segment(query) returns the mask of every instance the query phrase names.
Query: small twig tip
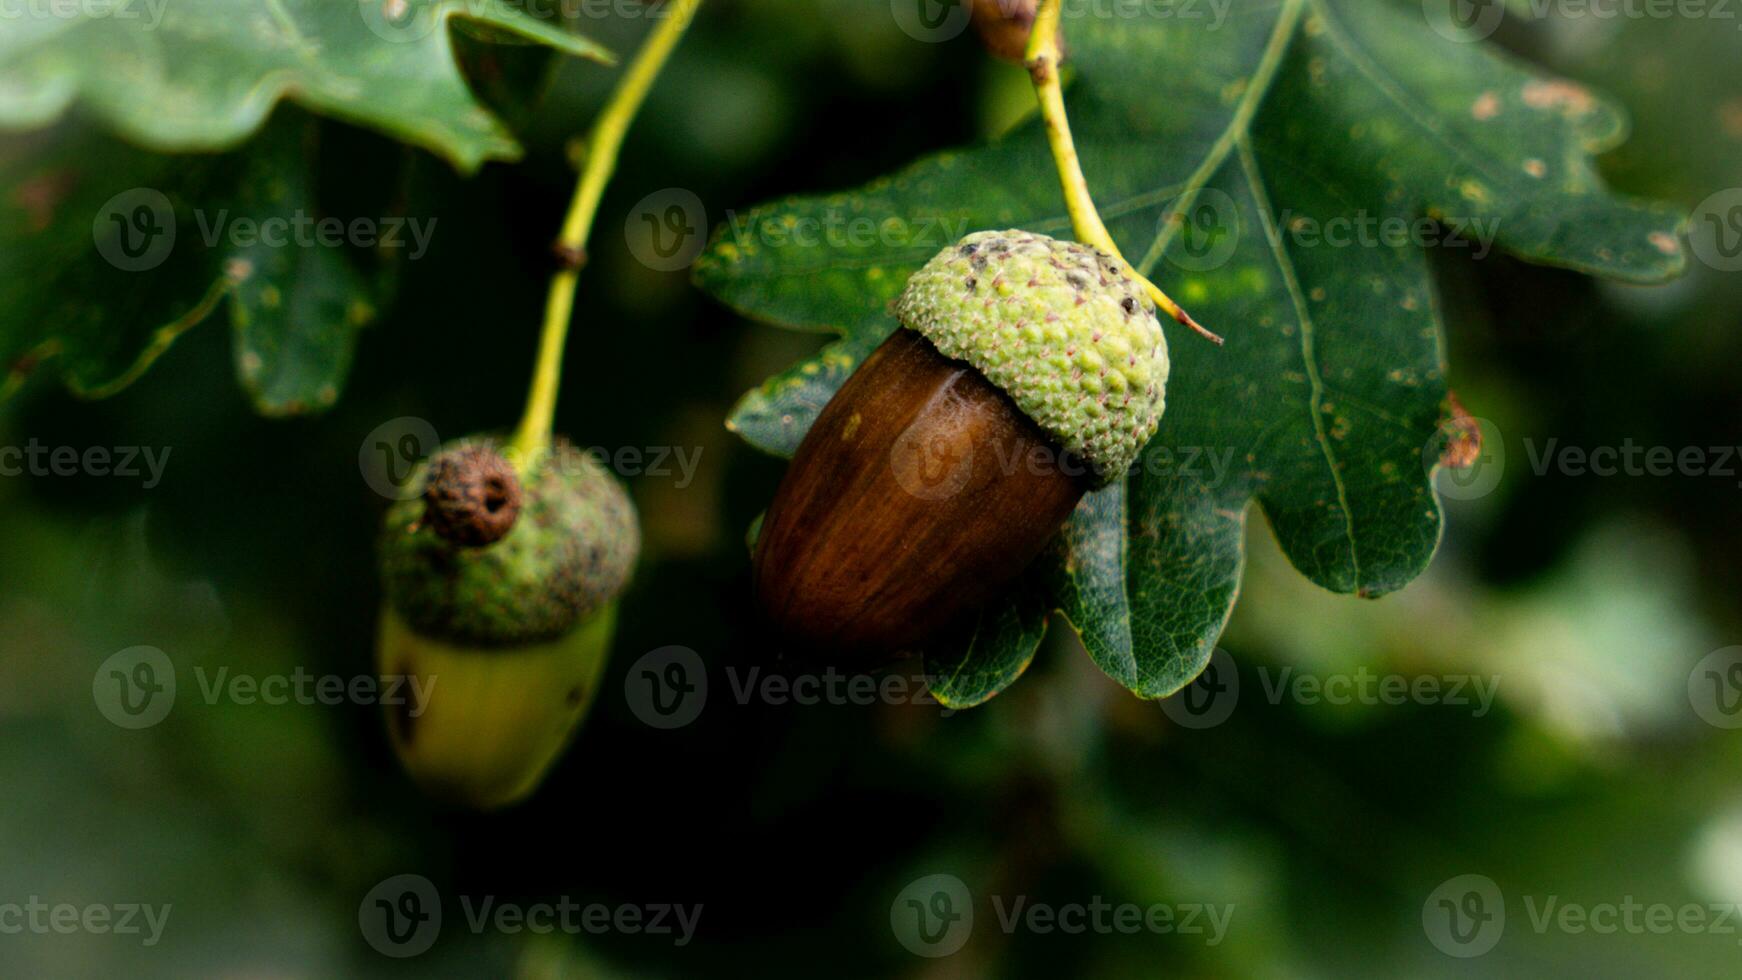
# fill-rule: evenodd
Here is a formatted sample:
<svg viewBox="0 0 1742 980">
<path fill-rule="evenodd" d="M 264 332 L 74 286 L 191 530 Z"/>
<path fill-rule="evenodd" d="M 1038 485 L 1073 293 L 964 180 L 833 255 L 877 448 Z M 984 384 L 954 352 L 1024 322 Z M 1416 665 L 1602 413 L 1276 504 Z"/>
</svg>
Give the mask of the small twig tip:
<svg viewBox="0 0 1742 980">
<path fill-rule="evenodd" d="M 1202 326 L 1185 309 L 1176 307 L 1175 318 L 1178 322 L 1192 330 L 1219 347 L 1225 344 L 1224 338 Z"/>
</svg>

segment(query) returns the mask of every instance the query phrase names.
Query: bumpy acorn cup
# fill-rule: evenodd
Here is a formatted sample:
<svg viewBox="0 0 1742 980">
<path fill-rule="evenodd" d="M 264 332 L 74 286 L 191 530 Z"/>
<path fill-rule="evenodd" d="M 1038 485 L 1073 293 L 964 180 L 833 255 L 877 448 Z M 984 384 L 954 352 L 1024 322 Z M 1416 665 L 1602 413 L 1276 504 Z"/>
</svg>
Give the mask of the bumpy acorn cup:
<svg viewBox="0 0 1742 980">
<path fill-rule="evenodd" d="M 759 605 L 770 622 L 802 649 L 852 662 L 908 651 L 995 595 L 1029 564 L 1062 525 L 1084 493 L 1121 478 L 1159 426 L 1169 366 L 1164 338 L 1152 304 L 1116 260 L 1091 247 L 1021 231 L 979 232 L 942 251 L 910 279 L 895 308 L 901 327 L 871 355 L 825 407 L 803 440 L 757 534 L 754 576 Z"/>
<path fill-rule="evenodd" d="M 617 599 L 630 577 L 640 545 L 635 511 L 618 480 L 591 457 L 560 441 L 521 479 L 490 438 L 479 438 L 444 446 L 425 468 L 423 496 L 398 503 L 387 514 L 380 547 L 385 598 L 378 647 L 378 671 L 416 679 L 406 690 L 426 692 L 426 699 L 388 707 L 387 723 L 394 750 L 412 777 L 434 795 L 483 810 L 509 805 L 531 793 L 566 745 L 591 703 L 612 637 Z"/>
</svg>

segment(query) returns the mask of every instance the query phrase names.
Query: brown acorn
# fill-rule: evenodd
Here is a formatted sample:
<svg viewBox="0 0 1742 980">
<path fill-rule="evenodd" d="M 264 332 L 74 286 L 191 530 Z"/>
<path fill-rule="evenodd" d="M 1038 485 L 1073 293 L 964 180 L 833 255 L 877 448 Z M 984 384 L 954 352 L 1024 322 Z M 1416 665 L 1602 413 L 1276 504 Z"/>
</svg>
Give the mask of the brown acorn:
<svg viewBox="0 0 1742 980">
<path fill-rule="evenodd" d="M 1165 341 L 1151 303 L 1115 259 L 1091 247 L 1021 231 L 975 233 L 943 251 L 910 279 L 895 308 L 901 326 L 873 353 L 824 408 L 801 444 L 759 530 L 754 575 L 759 604 L 771 623 L 805 650 L 852 661 L 910 650 L 997 594 L 1038 555 L 1087 491 L 1121 478 L 1159 425 L 1168 366 Z"/>
</svg>

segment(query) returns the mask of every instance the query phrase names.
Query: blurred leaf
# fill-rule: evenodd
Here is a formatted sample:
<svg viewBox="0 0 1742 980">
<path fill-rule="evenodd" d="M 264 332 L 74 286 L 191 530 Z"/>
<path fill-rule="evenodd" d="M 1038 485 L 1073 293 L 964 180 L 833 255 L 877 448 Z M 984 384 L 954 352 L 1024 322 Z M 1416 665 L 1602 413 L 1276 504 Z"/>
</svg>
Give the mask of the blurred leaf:
<svg viewBox="0 0 1742 980">
<path fill-rule="evenodd" d="M 1068 96 L 1078 148 L 1107 225 L 1130 258 L 1229 340 L 1220 350 L 1175 330 L 1172 384 L 1162 428 L 1124 484 L 1087 497 L 1043 562 L 1051 596 L 1020 612 L 1000 610 L 966 651 L 933 657 L 943 674 L 975 681 L 953 695 L 976 704 L 1018 675 L 1038 638 L 1008 625 L 1062 609 L 1106 673 L 1143 697 L 1164 697 L 1190 681 L 1204 666 L 1238 593 L 1247 503 L 1261 502 L 1291 563 L 1318 585 L 1376 597 L 1405 585 L 1427 565 L 1438 543 L 1442 518 L 1429 482 L 1447 384 L 1422 218 L 1532 261 L 1638 282 L 1664 281 L 1683 270 L 1679 214 L 1605 194 L 1589 160 L 1623 136 L 1622 117 L 1590 92 L 1520 66 L 1489 46 L 1435 33 L 1416 4 L 1288 0 L 1279 4 L 1238 4 L 1217 30 L 1171 17 L 1071 20 L 1067 26 L 1076 80 Z M 888 307 L 912 271 L 963 231 L 1014 226 L 1061 236 L 1071 232 L 1040 125 L 1032 122 L 990 146 L 936 156 L 851 193 L 782 200 L 733 219 L 696 264 L 698 283 L 744 313 L 792 328 L 842 334 L 819 355 L 744 396 L 729 423 L 757 447 L 788 455 L 845 377 L 895 328 Z M 1341 225 L 1407 229 L 1401 238 L 1376 232 L 1338 248 L 1301 232 Z"/>
<path fill-rule="evenodd" d="M 98 14 L 96 5 L 77 5 L 80 16 L 56 16 L 44 5 L 35 16 L 12 18 L 0 36 L 0 127 L 29 128 L 48 125 L 78 101 L 129 140 L 159 151 L 217 150 L 235 146 L 257 130 L 280 99 L 289 97 L 309 109 L 368 126 L 443 155 L 464 171 L 475 170 L 484 160 L 516 158 L 520 148 L 502 124 L 479 105 L 459 71 L 446 26 L 457 17 L 484 26 L 492 39 L 517 38 L 544 44 L 574 55 L 608 63 L 610 54 L 594 42 L 537 19 L 501 0 L 195 0 L 189 3 L 143 0 Z"/>
<path fill-rule="evenodd" d="M 11 191 L 0 203 L 0 363 L 14 365 L 16 379 L 45 360 L 80 394 L 97 398 L 132 383 L 183 333 L 227 305 L 235 335 L 238 376 L 260 412 L 280 416 L 331 406 L 349 371 L 355 333 L 376 315 L 379 282 L 362 270 L 363 249 L 316 238 L 321 217 L 313 198 L 313 122 L 294 114 L 270 124 L 244 152 L 216 157 L 174 158 L 150 154 L 69 126 L 41 135 L 12 160 L 0 160 L 0 179 Z M 285 236 L 267 233 L 268 223 L 281 223 Z"/>
</svg>

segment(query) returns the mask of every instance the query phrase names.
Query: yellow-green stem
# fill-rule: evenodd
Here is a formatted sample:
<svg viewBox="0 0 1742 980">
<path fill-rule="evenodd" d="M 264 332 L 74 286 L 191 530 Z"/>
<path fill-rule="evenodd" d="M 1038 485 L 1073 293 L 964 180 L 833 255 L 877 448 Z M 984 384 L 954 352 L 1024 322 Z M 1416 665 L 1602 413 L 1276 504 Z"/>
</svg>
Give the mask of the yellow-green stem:
<svg viewBox="0 0 1742 980">
<path fill-rule="evenodd" d="M 1057 168 L 1074 233 L 1079 241 L 1093 246 L 1114 257 L 1143 288 L 1158 308 L 1174 319 L 1220 345 L 1222 339 L 1199 325 L 1187 312 L 1125 259 L 1103 222 L 1094 203 L 1074 143 L 1064 103 L 1060 71 L 1062 49 L 1059 40 L 1061 0 L 1040 0 L 1024 59 L 1035 88 L 1049 145 Z"/>
<path fill-rule="evenodd" d="M 534 374 L 525 411 L 512 443 L 512 457 L 523 474 L 550 447 L 565 344 L 573 309 L 580 267 L 584 264 L 586 243 L 603 191 L 614 171 L 625 134 L 653 84 L 695 14 L 701 0 L 670 0 L 647 8 L 664 13 L 625 72 L 585 139 L 581 172 L 554 249 L 565 265 L 552 277 Z"/>
</svg>

